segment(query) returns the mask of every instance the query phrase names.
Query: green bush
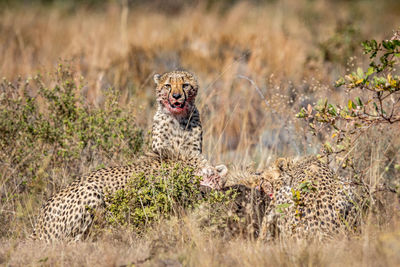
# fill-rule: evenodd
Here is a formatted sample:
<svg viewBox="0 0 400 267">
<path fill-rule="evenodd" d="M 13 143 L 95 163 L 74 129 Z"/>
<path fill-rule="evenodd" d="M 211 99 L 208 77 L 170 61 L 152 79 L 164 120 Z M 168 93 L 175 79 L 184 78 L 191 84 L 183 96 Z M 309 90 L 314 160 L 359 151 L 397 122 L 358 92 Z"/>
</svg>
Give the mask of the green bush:
<svg viewBox="0 0 400 267">
<path fill-rule="evenodd" d="M 135 126 L 135 119 L 132 115 L 134 107 L 123 110 L 119 107 L 117 91 L 109 90 L 105 95 L 105 104 L 101 107 L 96 107 L 87 103 L 81 93 L 85 83 L 83 78 L 77 78 L 68 66 L 59 65 L 55 72 L 44 76 L 40 75 L 24 80 L 20 78 L 14 82 L 10 82 L 5 79 L 0 83 L 0 161 L 1 200 L 2 210 L 13 211 L 3 215 L 2 220 L 14 213 L 23 218 L 26 212 L 30 212 L 29 207 L 34 208 L 35 204 L 42 200 L 41 195 L 46 197 L 66 183 L 92 169 L 115 160 L 125 162 L 131 160 L 141 151 L 144 141 L 143 130 Z"/>
<path fill-rule="evenodd" d="M 136 231 L 144 231 L 148 226 L 162 218 L 168 219 L 172 216 L 180 216 L 188 211 L 198 207 L 203 204 L 207 203 L 212 205 L 220 203 L 227 204 L 235 198 L 235 194 L 231 192 L 226 193 L 213 190 L 200 186 L 201 177 L 194 176 L 192 168 L 186 166 L 181 163 L 177 163 L 173 165 L 166 164 L 159 170 L 154 170 L 154 174 L 150 176 L 139 173 L 133 176 L 127 189 L 120 190 L 106 198 L 107 206 L 106 219 L 111 225 L 130 226 Z"/>
<path fill-rule="evenodd" d="M 220 191 L 212 190 L 206 187 L 200 186 L 200 177 L 193 176 L 193 170 L 180 163 L 172 165 L 166 165 L 160 170 L 155 170 L 154 175 L 148 176 L 139 173 L 133 176 L 130 185 L 125 190 L 120 190 L 106 198 L 107 206 L 105 215 L 101 215 L 97 221 L 101 224 L 105 220 L 110 227 L 125 227 L 137 233 L 143 233 L 151 229 L 164 219 L 168 220 L 172 218 L 193 218 L 197 225 L 203 232 L 214 236 L 218 235 L 228 239 L 240 235 L 246 238 L 254 238 L 258 236 L 265 210 L 269 200 L 262 192 L 242 185 L 237 185 L 226 187 Z"/>
</svg>

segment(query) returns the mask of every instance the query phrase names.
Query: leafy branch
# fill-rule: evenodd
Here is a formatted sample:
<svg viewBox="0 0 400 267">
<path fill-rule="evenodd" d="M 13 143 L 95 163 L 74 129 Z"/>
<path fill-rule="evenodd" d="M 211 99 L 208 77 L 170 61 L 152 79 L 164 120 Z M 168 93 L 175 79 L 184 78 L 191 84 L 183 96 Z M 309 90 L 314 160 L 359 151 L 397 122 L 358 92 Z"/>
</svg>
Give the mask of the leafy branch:
<svg viewBox="0 0 400 267">
<path fill-rule="evenodd" d="M 356 95 L 353 99 L 346 101 L 347 105 L 342 105 L 331 103 L 327 99 L 323 99 L 313 106 L 303 107 L 296 116 L 307 121 L 312 133 L 316 134 L 322 131 L 323 129 L 331 131 L 330 138 L 335 145 L 331 145 L 330 142 L 325 142 L 323 151 L 326 155 L 337 154 L 344 152 L 348 155 L 351 148 L 364 131 L 374 125 L 387 124 L 392 124 L 400 122 L 400 78 L 396 73 L 396 67 L 399 63 L 400 57 L 400 30 L 393 34 L 395 35 L 389 40 L 385 40 L 381 42 L 374 40 L 366 41 L 362 43 L 364 54 L 368 55 L 370 61 L 369 66 L 366 71 L 359 67 L 356 71 L 342 77 L 335 83 L 337 87 L 343 86 L 349 94 L 351 92 Z M 348 166 L 345 163 L 343 167 Z"/>
</svg>

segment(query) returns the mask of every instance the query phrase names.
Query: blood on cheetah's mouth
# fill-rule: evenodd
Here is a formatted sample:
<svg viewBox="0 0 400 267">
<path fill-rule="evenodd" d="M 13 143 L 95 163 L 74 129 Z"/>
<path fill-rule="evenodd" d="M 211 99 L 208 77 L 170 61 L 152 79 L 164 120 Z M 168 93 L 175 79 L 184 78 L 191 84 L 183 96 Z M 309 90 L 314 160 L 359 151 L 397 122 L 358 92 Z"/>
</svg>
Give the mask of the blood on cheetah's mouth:
<svg viewBox="0 0 400 267">
<path fill-rule="evenodd" d="M 168 108 L 170 111 L 171 112 L 175 114 L 178 114 L 184 111 L 186 105 L 187 97 L 185 92 L 181 93 L 172 93 L 171 90 L 168 94 L 167 98 L 169 107 Z"/>
<path fill-rule="evenodd" d="M 173 102 L 169 101 L 169 104 L 172 109 L 180 110 L 184 108 L 185 106 L 186 101 L 182 102 L 183 103 L 177 102 L 179 101 Z"/>
<path fill-rule="evenodd" d="M 167 108 L 171 111 L 170 112 L 177 114 L 183 112 L 183 111 L 185 108 L 186 103 L 186 99 L 183 99 L 183 101 L 179 101 L 175 99 L 171 98 L 168 98 L 168 103 L 169 107 Z"/>
</svg>

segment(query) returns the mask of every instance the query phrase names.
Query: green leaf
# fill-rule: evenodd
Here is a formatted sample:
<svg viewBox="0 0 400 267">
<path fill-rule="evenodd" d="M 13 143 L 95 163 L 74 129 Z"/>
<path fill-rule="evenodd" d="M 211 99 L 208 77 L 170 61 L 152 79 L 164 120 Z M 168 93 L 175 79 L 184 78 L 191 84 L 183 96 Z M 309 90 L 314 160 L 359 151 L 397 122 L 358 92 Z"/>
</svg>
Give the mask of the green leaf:
<svg viewBox="0 0 400 267">
<path fill-rule="evenodd" d="M 280 208 L 287 208 L 291 206 L 291 204 L 289 203 L 281 203 L 283 204 L 278 204 L 277 207 Z"/>
<path fill-rule="evenodd" d="M 328 110 L 329 114 L 334 115 L 332 116 L 337 116 L 337 112 L 336 107 L 332 104 L 328 104 Z"/>
<path fill-rule="evenodd" d="M 396 47 L 396 46 L 400 46 L 400 40 L 394 39 L 396 40 L 392 40 L 392 44 Z"/>
<path fill-rule="evenodd" d="M 377 113 L 379 109 L 378 108 L 377 104 L 374 102 L 373 104 L 375 108 L 375 110 Z"/>
<path fill-rule="evenodd" d="M 373 67 L 369 67 L 366 73 L 365 74 L 366 78 L 370 76 L 370 75 L 374 73 L 374 68 Z"/>
<path fill-rule="evenodd" d="M 338 145 L 336 146 L 338 150 L 344 150 L 345 146 L 344 148 L 344 145 Z"/>
<path fill-rule="evenodd" d="M 283 209 L 289 208 L 291 205 L 290 203 L 281 203 L 283 204 L 278 204 L 276 207 L 276 211 L 280 213 L 283 213 Z"/>
<path fill-rule="evenodd" d="M 48 257 L 46 257 L 41 259 L 37 262 L 41 263 L 44 263 L 48 261 Z"/>
<path fill-rule="evenodd" d="M 353 103 L 350 99 L 348 102 L 348 106 L 349 110 L 355 109 L 357 106 L 356 107 L 355 103 Z"/>
<path fill-rule="evenodd" d="M 356 101 L 358 106 L 362 107 L 363 105 L 363 104 L 360 97 L 356 97 Z"/>
<path fill-rule="evenodd" d="M 362 79 L 363 77 L 364 79 L 364 74 L 363 70 L 359 67 L 357 69 L 357 76 Z"/>
<path fill-rule="evenodd" d="M 346 83 L 344 78 L 342 77 L 338 79 L 335 83 L 335 87 L 339 87 L 345 84 Z"/>
<path fill-rule="evenodd" d="M 390 41 L 382 41 L 382 43 L 383 47 L 387 49 L 391 49 L 391 45 Z"/>
<path fill-rule="evenodd" d="M 329 153 L 332 153 L 333 151 L 333 150 L 330 144 L 328 143 L 330 142 L 326 142 L 324 145 L 325 150 Z"/>
<path fill-rule="evenodd" d="M 363 47 L 366 53 L 371 51 L 372 49 L 372 48 L 369 41 L 365 41 L 360 44 L 363 46 Z"/>
<path fill-rule="evenodd" d="M 295 114 L 296 118 L 303 118 L 307 117 L 306 111 L 303 107 L 298 114 L 297 112 L 296 116 Z"/>
</svg>

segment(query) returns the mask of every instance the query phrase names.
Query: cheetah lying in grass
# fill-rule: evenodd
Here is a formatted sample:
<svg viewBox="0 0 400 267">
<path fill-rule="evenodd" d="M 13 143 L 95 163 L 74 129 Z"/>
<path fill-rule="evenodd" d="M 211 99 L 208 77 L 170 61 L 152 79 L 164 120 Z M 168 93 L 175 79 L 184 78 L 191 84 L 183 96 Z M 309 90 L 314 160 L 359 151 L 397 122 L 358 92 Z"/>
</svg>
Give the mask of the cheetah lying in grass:
<svg viewBox="0 0 400 267">
<path fill-rule="evenodd" d="M 261 238 L 268 240 L 272 240 L 279 236 L 283 238 L 308 239 L 314 239 L 321 240 L 326 238 L 330 238 L 338 234 L 348 234 L 354 232 L 355 228 L 358 224 L 360 219 L 360 215 L 357 203 L 357 198 L 355 187 L 349 182 L 343 180 L 336 176 L 327 164 L 316 157 L 307 157 L 295 162 L 285 159 L 280 159 L 276 162 L 275 167 L 268 171 L 261 174 L 261 188 L 273 198 L 265 214 L 261 234 Z"/>
<path fill-rule="evenodd" d="M 264 215 L 260 237 L 265 240 L 273 240 L 277 238 L 318 239 L 330 238 L 339 233 L 346 234 L 354 232 L 360 221 L 359 197 L 356 193 L 356 189 L 354 185 L 334 175 L 329 166 L 316 157 L 306 157 L 295 162 L 289 159 L 279 158 L 272 167 L 262 172 L 246 171 L 232 171 L 227 179 L 235 182 L 253 188 L 262 190 L 270 201 Z"/>
<path fill-rule="evenodd" d="M 87 236 L 94 219 L 94 212 L 107 206 L 106 196 L 110 195 L 119 190 L 123 189 L 128 185 L 129 181 L 135 174 L 154 175 L 167 174 L 171 169 L 174 164 L 178 162 L 194 169 L 194 175 L 199 176 L 203 178 L 200 184 L 211 188 L 218 189 L 222 188 L 222 181 L 227 173 L 226 166 L 211 167 L 207 161 L 200 157 L 189 155 L 175 154 L 167 159 L 162 158 L 158 155 L 154 154 L 148 154 L 141 157 L 131 165 L 120 167 L 115 167 L 102 169 L 93 172 L 75 181 L 54 195 L 44 204 L 40 210 L 39 215 L 32 238 L 36 239 L 49 241 L 54 240 L 82 240 Z"/>
</svg>

